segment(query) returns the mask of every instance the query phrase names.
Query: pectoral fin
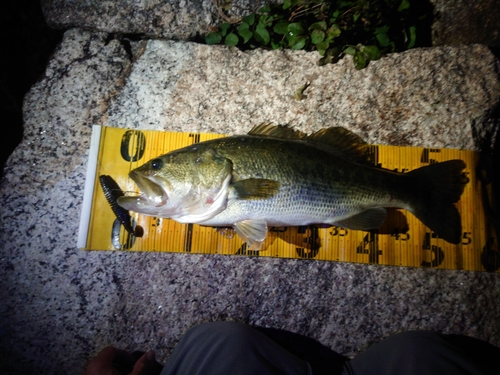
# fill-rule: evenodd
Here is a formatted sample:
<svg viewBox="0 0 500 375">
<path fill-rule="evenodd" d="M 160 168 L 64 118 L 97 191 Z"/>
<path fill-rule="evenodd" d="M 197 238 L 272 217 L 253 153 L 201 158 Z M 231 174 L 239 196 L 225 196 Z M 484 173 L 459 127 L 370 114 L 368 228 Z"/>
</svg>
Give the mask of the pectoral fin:
<svg viewBox="0 0 500 375">
<path fill-rule="evenodd" d="M 247 200 L 250 199 L 262 199 L 269 198 L 277 194 L 281 185 L 278 181 L 267 179 L 251 178 L 234 182 L 232 185 L 236 192 L 239 199 Z"/>
<path fill-rule="evenodd" d="M 344 228 L 355 230 L 367 230 L 379 228 L 385 221 L 387 216 L 387 209 L 380 207 L 378 208 L 372 208 L 365 210 L 346 219 L 339 221 L 335 222 L 334 224 Z"/>
<path fill-rule="evenodd" d="M 264 241 L 267 236 L 267 222 L 263 220 L 244 220 L 234 224 L 234 228 L 237 233 L 248 245 L 250 250 L 260 250 Z"/>
</svg>

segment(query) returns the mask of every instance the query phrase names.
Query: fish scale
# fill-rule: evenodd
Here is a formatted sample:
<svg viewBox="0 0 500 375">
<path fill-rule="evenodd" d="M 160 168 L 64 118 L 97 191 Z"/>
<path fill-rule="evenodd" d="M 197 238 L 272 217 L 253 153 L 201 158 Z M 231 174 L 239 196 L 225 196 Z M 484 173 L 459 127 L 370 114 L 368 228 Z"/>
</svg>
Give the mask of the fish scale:
<svg viewBox="0 0 500 375">
<path fill-rule="evenodd" d="M 389 198 L 390 194 L 399 195 L 397 190 L 389 192 L 382 189 L 388 186 L 375 186 L 382 180 L 373 175 L 381 171 L 350 162 L 328 153 L 302 141 L 292 141 L 284 142 L 274 139 L 261 139 L 257 137 L 246 136 L 234 138 L 221 144 L 217 140 L 207 142 L 204 146 L 216 149 L 219 153 L 232 161 L 234 174 L 243 179 L 256 177 L 277 180 L 280 184 L 279 194 L 267 199 L 241 200 L 230 195 L 228 206 L 225 211 L 203 224 L 212 225 L 222 225 L 236 221 L 242 210 L 247 213 L 249 219 L 267 219 L 269 224 L 305 225 L 315 223 L 332 223 L 337 218 L 361 211 L 366 208 L 383 204 L 390 205 Z M 402 175 L 394 175 L 388 171 L 385 180 L 395 181 L 386 185 L 401 186 Z M 399 200 L 392 203 L 401 206 Z M 240 144 L 244 144 L 246 148 L 241 148 Z"/>
<path fill-rule="evenodd" d="M 294 131 L 288 128 L 262 124 L 246 135 L 210 140 L 176 150 L 152 160 L 131 172 L 130 176 L 144 192 L 140 197 L 119 197 L 118 204 L 127 209 L 154 216 L 172 218 L 182 223 L 194 223 L 212 226 L 233 226 L 237 233 L 250 245 L 250 249 L 259 250 L 267 235 L 268 226 L 293 226 L 326 223 L 350 229 L 370 230 L 380 227 L 386 219 L 386 208 L 395 207 L 409 210 L 442 238 L 452 243 L 459 243 L 461 239 L 461 218 L 454 204 L 458 201 L 467 182 L 461 173 L 466 166 L 462 160 L 452 160 L 419 168 L 407 173 L 398 173 L 370 165 L 367 156 L 368 145 L 357 136 L 342 127 L 323 129 L 309 136 Z"/>
</svg>

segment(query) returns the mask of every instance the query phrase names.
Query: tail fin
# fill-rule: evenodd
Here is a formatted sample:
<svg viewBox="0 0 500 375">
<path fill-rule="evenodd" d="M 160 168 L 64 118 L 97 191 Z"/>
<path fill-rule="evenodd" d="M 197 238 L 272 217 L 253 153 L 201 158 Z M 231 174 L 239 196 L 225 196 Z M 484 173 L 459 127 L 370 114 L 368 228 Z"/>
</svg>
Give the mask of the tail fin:
<svg viewBox="0 0 500 375">
<path fill-rule="evenodd" d="M 412 176 L 419 190 L 418 194 L 419 198 L 418 201 L 412 202 L 412 207 L 411 212 L 428 227 L 440 237 L 453 244 L 459 244 L 461 240 L 461 234 L 462 230 L 460 214 L 454 204 L 459 200 L 468 181 L 462 172 L 466 167 L 465 161 L 460 160 L 451 160 L 423 167 L 407 173 Z"/>
</svg>

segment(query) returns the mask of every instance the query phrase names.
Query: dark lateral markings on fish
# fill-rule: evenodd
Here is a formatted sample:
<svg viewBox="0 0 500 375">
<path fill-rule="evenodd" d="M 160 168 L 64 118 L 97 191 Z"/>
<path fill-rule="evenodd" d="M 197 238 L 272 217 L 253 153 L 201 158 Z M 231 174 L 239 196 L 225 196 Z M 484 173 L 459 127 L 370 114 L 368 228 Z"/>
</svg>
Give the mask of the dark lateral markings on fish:
<svg viewBox="0 0 500 375">
<path fill-rule="evenodd" d="M 451 244 L 459 244 L 463 241 L 460 214 L 454 204 L 460 199 L 467 181 L 462 176 L 466 166 L 464 161 L 457 159 L 436 163 L 428 156 L 436 150 L 430 149 L 422 154 L 421 161 L 429 164 L 406 173 L 399 173 L 379 167 L 377 147 L 369 145 L 352 132 L 340 127 L 329 128 L 307 135 L 284 126 L 262 124 L 255 127 L 246 135 L 231 136 L 199 142 L 199 134 L 192 134 L 193 144 L 157 157 L 130 172 L 129 176 L 138 185 L 141 195 L 118 197 L 118 204 L 125 209 L 151 216 L 169 218 L 184 224 L 197 224 L 216 227 L 231 226 L 249 247 L 245 250 L 259 251 L 268 235 L 268 228 L 275 226 L 307 226 L 320 223 L 352 230 L 370 231 L 380 228 L 387 218 L 387 208 L 408 210 L 433 232 Z M 378 241 L 376 233 L 369 233 L 367 243 L 363 240 L 362 252 L 367 245 L 374 263 L 378 258 Z"/>
</svg>

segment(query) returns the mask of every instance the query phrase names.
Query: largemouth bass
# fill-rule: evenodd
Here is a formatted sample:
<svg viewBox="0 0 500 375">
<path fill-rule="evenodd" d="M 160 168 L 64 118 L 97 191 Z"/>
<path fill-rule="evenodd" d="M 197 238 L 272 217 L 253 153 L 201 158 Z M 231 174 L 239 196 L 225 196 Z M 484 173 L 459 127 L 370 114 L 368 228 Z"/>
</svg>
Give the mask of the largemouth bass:
<svg viewBox="0 0 500 375">
<path fill-rule="evenodd" d="M 368 230 L 380 227 L 385 221 L 388 207 L 407 209 L 440 237 L 453 244 L 461 242 L 461 219 L 455 204 L 459 199 L 467 182 L 462 172 L 466 165 L 462 160 L 452 160 L 422 167 L 407 173 L 398 173 L 373 166 L 367 159 L 368 144 L 356 135 L 341 127 L 323 129 L 311 135 L 306 135 L 286 127 L 264 124 L 256 127 L 248 135 L 234 136 L 206 141 L 176 150 L 151 160 L 130 172 L 130 176 L 141 190 L 141 196 L 118 197 L 118 204 L 128 210 L 158 217 L 170 218 L 182 223 L 194 223 L 210 226 L 232 226 L 251 249 L 259 250 L 266 237 L 269 226 L 294 226 L 316 224 L 329 224 L 355 230 Z"/>
</svg>

